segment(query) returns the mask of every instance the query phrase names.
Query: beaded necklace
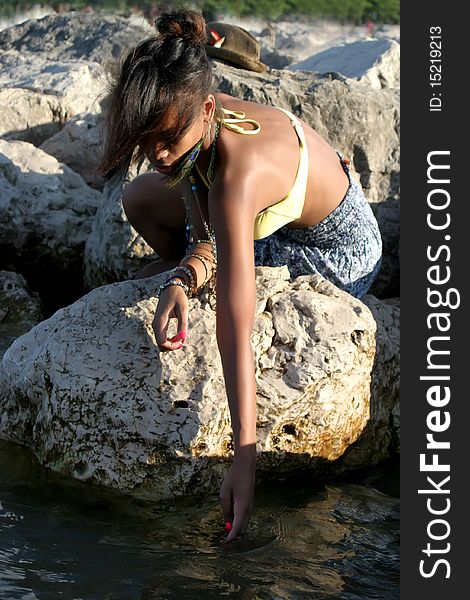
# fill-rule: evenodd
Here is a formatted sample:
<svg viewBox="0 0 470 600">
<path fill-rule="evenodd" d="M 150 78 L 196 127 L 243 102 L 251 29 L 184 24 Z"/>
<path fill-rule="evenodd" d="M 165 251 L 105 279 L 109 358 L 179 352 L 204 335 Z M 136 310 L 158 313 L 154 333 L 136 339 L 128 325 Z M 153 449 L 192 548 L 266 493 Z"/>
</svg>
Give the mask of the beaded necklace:
<svg viewBox="0 0 470 600">
<path fill-rule="evenodd" d="M 215 235 L 210 223 L 210 218 L 208 224 L 203 215 L 198 196 L 198 186 L 192 170 L 195 162 L 194 160 L 188 173 L 191 190 L 198 208 L 207 237 L 207 241 L 211 243 L 212 250 L 215 261 L 217 261 L 217 253 Z M 208 182 L 212 184 L 214 177 L 214 173 L 217 141 L 220 130 L 220 124 L 217 120 L 215 127 L 215 131 L 214 138 L 212 142 L 212 147 L 210 161 L 207 173 Z M 194 238 L 192 229 L 193 225 L 190 202 L 189 198 L 185 197 L 186 220 L 186 240 L 187 246 L 194 242 Z"/>
</svg>

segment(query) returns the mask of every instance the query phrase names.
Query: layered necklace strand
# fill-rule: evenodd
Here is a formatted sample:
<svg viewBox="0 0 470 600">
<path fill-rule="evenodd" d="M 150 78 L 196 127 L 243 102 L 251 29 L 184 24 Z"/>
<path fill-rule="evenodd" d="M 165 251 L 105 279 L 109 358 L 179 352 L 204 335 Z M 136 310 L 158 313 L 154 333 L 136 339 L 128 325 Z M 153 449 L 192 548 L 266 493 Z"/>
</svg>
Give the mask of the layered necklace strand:
<svg viewBox="0 0 470 600">
<path fill-rule="evenodd" d="M 197 240 L 200 241 L 209 241 L 211 245 L 213 255 L 215 260 L 215 265 L 217 262 L 217 252 L 215 239 L 215 235 L 212 229 L 209 218 L 209 223 L 207 223 L 203 215 L 198 196 L 198 185 L 191 169 L 189 172 L 189 179 L 193 195 L 200 214 L 203 225 L 207 235 L 207 240 Z M 212 184 L 214 177 L 214 173 L 217 141 L 220 130 L 220 125 L 219 121 L 216 121 L 214 138 L 212 142 L 212 147 L 210 161 L 207 173 L 207 178 L 209 183 Z M 192 218 L 189 198 L 186 202 L 186 235 L 187 243 L 190 244 L 194 242 L 193 232 L 192 231 Z M 211 126 L 209 124 L 209 132 Z M 194 161 L 192 165 L 194 167 Z"/>
</svg>

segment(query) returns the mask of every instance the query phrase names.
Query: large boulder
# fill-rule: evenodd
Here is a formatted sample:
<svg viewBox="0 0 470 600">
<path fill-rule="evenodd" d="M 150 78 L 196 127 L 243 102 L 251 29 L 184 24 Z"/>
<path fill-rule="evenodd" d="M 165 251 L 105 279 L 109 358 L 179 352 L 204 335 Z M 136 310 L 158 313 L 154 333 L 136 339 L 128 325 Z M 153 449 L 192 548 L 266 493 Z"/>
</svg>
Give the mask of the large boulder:
<svg viewBox="0 0 470 600">
<path fill-rule="evenodd" d="M 39 19 L 31 19 L 15 26 L 6 29 L 0 32 L 0 50 L 6 51 L 11 49 L 20 53 L 25 57 L 42 55 L 52 61 L 85 61 L 105 64 L 109 61 L 118 60 L 123 52 L 135 45 L 152 30 L 142 18 L 142 27 L 124 17 L 116 15 L 94 14 L 73 11 L 68 13 L 49 15 Z"/>
<path fill-rule="evenodd" d="M 267 24 L 264 28 L 250 31 L 259 40 L 261 47 L 261 60 L 271 67 L 278 68 L 305 60 L 333 48 L 339 47 L 356 42 L 366 41 L 365 36 L 369 35 L 364 25 L 352 26 L 348 23 L 343 25 L 337 21 L 323 19 L 307 22 L 298 19 L 289 21 L 278 21 Z M 375 40 L 386 41 L 390 40 L 399 41 L 399 26 L 383 25 L 374 33 Z M 253 23 L 247 23 L 248 27 L 252 27 Z M 327 68 L 324 72 L 334 70 Z M 358 59 L 363 60 L 359 54 Z"/>
<path fill-rule="evenodd" d="M 56 134 L 64 124 L 64 109 L 59 97 L 51 93 L 38 92 L 26 89 L 11 87 L 0 89 L 0 105 L 2 112 L 2 118 L 0 122 L 0 137 L 6 139 L 16 139 L 30 142 L 35 145 L 39 145 L 42 141 Z"/>
<path fill-rule="evenodd" d="M 19 52 L 8 50 L 0 54 L 0 85 L 3 89 L 1 99 L 4 103 L 2 106 L 3 116 L 0 128 L 0 136 L 6 139 L 17 139 L 39 144 L 59 130 L 67 119 L 79 113 L 88 112 L 93 113 L 100 112 L 105 80 L 102 69 L 97 63 L 50 61 L 46 55 L 32 56 L 24 56 Z"/>
<path fill-rule="evenodd" d="M 36 282 L 35 289 L 43 289 L 59 295 L 66 292 L 67 284 L 76 280 L 76 288 L 82 289 L 82 267 L 85 242 L 91 230 L 93 218 L 101 198 L 101 193 L 88 187 L 79 175 L 41 150 L 26 142 L 0 140 L 0 268 L 17 271 L 24 274 L 30 282 Z"/>
<path fill-rule="evenodd" d="M 284 58 L 288 64 L 293 64 L 327 48 L 343 44 L 346 38 L 351 41 L 357 37 L 350 26 L 345 27 L 334 21 L 321 20 L 316 22 L 303 22 L 298 19 L 292 21 L 281 21 L 271 22 L 259 33 L 252 31 L 261 44 L 261 54 L 270 67 L 279 68 L 270 62 L 272 56 L 270 52 L 274 51 L 274 57 L 278 56 Z M 363 28 L 361 28 L 360 36 L 363 37 Z"/>
<path fill-rule="evenodd" d="M 100 115 L 89 113 L 78 115 L 69 119 L 61 130 L 40 145 L 41 149 L 69 166 L 72 170 L 81 175 L 88 185 L 96 189 L 102 189 L 104 185 L 104 179 L 95 172 L 101 159 L 103 143 Z"/>
<path fill-rule="evenodd" d="M 218 489 L 233 449 L 229 411 L 215 332 L 215 314 L 204 296 L 190 300 L 188 339 L 181 351 L 159 353 L 151 326 L 158 300 L 154 293 L 166 273 L 145 279 L 121 282 L 97 288 L 18 338 L 5 353 L 0 369 L 0 437 L 27 445 L 45 466 L 75 478 L 114 487 L 153 499 Z M 252 343 L 256 367 L 258 479 L 303 470 L 312 474 L 327 471 L 370 426 L 376 433 L 369 441 L 371 451 L 350 457 L 347 468 L 371 465 L 385 456 L 391 443 L 385 415 L 398 405 L 397 389 L 389 385 L 391 374 L 372 373 L 374 361 L 380 370 L 382 363 L 377 360 L 376 322 L 366 305 L 317 275 L 301 276 L 291 283 L 287 268 L 257 268 L 257 301 Z"/>
<path fill-rule="evenodd" d="M 313 55 L 288 67 L 292 70 L 299 70 L 314 71 L 322 73 L 333 72 L 338 72 L 348 77 L 367 84 L 376 89 L 388 87 L 400 88 L 400 44 L 392 39 L 381 38 L 383 39 L 367 39 L 333 47 Z"/>
<path fill-rule="evenodd" d="M 388 436 L 390 442 L 389 451 L 400 453 L 400 405 L 399 401 L 400 393 L 400 298 L 391 298 L 381 301 L 370 294 L 365 297 L 364 302 L 371 312 L 378 326 L 377 337 L 377 349 L 372 376 L 372 395 L 379 401 L 371 404 L 371 419 L 363 437 L 367 446 L 371 440 L 377 440 L 380 447 L 384 449 L 384 436 Z M 375 456 L 379 450 L 378 446 L 374 449 L 369 447 L 370 456 Z M 373 424 L 377 424 L 375 428 Z"/>
<path fill-rule="evenodd" d="M 38 146 L 59 131 L 69 118 L 82 113 L 99 113 L 103 91 L 107 83 L 105 71 L 114 71 L 116 63 L 124 52 L 153 31 L 142 18 L 142 26 L 118 15 L 89 14 L 75 12 L 49 15 L 40 19 L 32 19 L 0 31 L 0 103 L 3 112 L 0 127 L 0 138 L 28 141 Z"/>
<path fill-rule="evenodd" d="M 363 300 L 364 304 L 369 308 L 377 324 L 376 351 L 371 381 L 371 395 L 370 418 L 364 430 L 356 442 L 350 446 L 340 459 L 334 464 L 334 469 L 337 473 L 361 463 L 375 462 L 379 456 L 385 458 L 400 452 L 400 298 L 392 298 L 381 301 L 371 294 L 367 294 Z"/>
</svg>

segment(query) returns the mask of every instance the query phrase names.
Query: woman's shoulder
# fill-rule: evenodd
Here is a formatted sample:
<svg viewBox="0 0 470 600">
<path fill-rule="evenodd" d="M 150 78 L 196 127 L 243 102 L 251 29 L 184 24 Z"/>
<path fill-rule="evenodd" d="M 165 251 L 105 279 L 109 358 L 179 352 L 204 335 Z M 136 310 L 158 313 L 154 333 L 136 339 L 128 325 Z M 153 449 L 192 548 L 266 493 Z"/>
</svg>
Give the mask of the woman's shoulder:
<svg viewBox="0 0 470 600">
<path fill-rule="evenodd" d="M 228 169 L 239 176 L 243 176 L 251 173 L 260 177 L 265 177 L 274 164 L 278 162 L 277 157 L 285 156 L 284 152 L 291 153 L 298 160 L 298 142 L 296 136 L 291 136 L 290 132 L 292 128 L 285 113 L 274 107 L 220 93 L 217 98 L 225 109 L 244 113 L 246 119 L 253 120 L 255 124 L 241 121 L 239 125 L 246 131 L 256 129 L 255 123 L 259 125 L 259 131 L 254 135 L 242 135 L 222 126 L 219 134 L 218 151 L 220 164 L 224 170 Z"/>
</svg>

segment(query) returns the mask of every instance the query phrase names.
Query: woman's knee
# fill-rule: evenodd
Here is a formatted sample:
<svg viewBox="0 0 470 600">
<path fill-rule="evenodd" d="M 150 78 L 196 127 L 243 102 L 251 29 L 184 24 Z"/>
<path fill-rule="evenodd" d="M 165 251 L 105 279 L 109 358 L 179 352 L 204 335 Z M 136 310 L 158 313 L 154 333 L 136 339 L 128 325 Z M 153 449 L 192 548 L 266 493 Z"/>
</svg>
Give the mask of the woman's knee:
<svg viewBox="0 0 470 600">
<path fill-rule="evenodd" d="M 133 180 L 124 188 L 122 196 L 122 205 L 127 218 L 131 224 L 144 220 L 150 220 L 168 229 L 177 229 L 184 227 L 185 213 L 182 198 L 182 191 L 178 188 L 168 188 L 160 175 L 156 173 L 144 173 Z"/>
<path fill-rule="evenodd" d="M 181 192 L 175 188 L 169 189 L 157 174 L 146 173 L 137 177 L 127 185 L 122 194 L 122 204 L 129 223 L 159 256 L 164 259 L 173 259 L 184 256 L 185 250 L 185 211 Z"/>
<path fill-rule="evenodd" d="M 123 208 L 128 219 L 131 223 L 147 212 L 151 197 L 158 193 L 158 182 L 149 181 L 148 174 L 144 174 L 138 176 L 125 187 L 122 194 L 122 202 Z"/>
</svg>

